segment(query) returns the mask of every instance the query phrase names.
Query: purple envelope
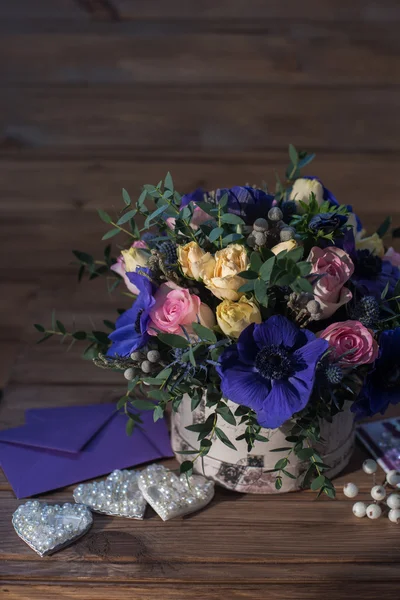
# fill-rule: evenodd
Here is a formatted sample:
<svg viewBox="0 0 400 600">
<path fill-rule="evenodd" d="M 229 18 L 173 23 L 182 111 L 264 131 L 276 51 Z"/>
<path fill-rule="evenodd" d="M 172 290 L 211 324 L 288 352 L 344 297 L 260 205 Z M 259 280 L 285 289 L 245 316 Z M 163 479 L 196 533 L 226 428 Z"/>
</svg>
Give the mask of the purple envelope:
<svg viewBox="0 0 400 600">
<path fill-rule="evenodd" d="M 0 432 L 0 464 L 17 497 L 21 498 L 35 495 L 110 473 L 115 469 L 127 468 L 173 455 L 165 420 L 160 420 L 154 423 L 152 411 L 140 413 L 144 423 L 129 436 L 125 432 L 126 416 L 116 412 L 115 404 L 28 410 L 26 413 L 27 425 Z"/>
</svg>

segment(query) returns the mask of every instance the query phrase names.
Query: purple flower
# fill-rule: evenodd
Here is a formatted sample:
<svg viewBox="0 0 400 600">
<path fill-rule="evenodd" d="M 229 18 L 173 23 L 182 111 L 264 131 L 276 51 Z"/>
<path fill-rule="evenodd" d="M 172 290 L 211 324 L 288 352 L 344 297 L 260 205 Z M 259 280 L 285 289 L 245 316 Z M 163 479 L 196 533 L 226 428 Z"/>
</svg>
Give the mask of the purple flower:
<svg viewBox="0 0 400 600">
<path fill-rule="evenodd" d="M 150 280 L 144 275 L 137 273 L 131 272 L 126 274 L 131 282 L 138 288 L 139 292 L 138 296 L 132 307 L 123 313 L 116 322 L 116 329 L 108 336 L 112 343 L 111 347 L 107 350 L 107 356 L 115 358 L 116 356 L 127 357 L 134 351 L 145 345 L 149 337 L 147 330 L 149 319 L 149 312 L 155 302 L 153 295 L 153 286 Z"/>
<path fill-rule="evenodd" d="M 252 225 L 257 218 L 261 217 L 265 218 L 269 210 L 273 205 L 274 197 L 259 189 L 255 189 L 249 186 L 236 186 L 229 189 L 222 188 L 215 190 L 215 200 L 217 204 L 226 193 L 228 196 L 228 212 L 235 214 L 243 218 L 246 224 Z M 198 203 L 203 201 L 208 194 L 201 189 L 198 189 L 193 192 L 182 197 L 181 208 L 192 202 Z"/>
<path fill-rule="evenodd" d="M 303 176 L 304 179 L 315 180 L 320 182 L 323 188 L 323 200 L 328 201 L 331 205 L 335 206 L 339 206 L 339 203 L 333 193 L 323 185 L 319 178 L 315 176 Z M 357 231 L 362 231 L 362 224 L 358 216 L 354 212 L 356 218 L 357 226 Z M 350 213 L 354 213 L 351 205 L 345 205 Z"/>
<path fill-rule="evenodd" d="M 358 400 L 352 405 L 352 410 L 361 418 L 374 415 L 379 412 L 384 413 L 390 404 L 396 404 L 400 402 L 400 366 L 399 362 L 400 350 L 400 327 L 393 330 L 382 331 L 379 340 L 379 356 L 367 377 Z"/>
<path fill-rule="evenodd" d="M 325 234 L 329 234 L 339 229 L 347 223 L 347 216 L 335 213 L 320 213 L 314 216 L 313 216 L 309 223 L 309 229 L 316 234 L 319 230 Z"/>
<path fill-rule="evenodd" d="M 357 292 L 361 296 L 372 296 L 379 300 L 381 295 L 387 284 L 389 284 L 388 293 L 390 298 L 393 295 L 396 284 L 400 277 L 400 270 L 389 261 L 380 258 L 367 250 L 359 250 L 355 252 L 355 260 L 354 260 L 355 269 L 351 280 L 355 287 Z"/>
<path fill-rule="evenodd" d="M 328 342 L 318 338 L 311 332 L 305 329 L 300 329 L 293 323 L 281 315 L 274 315 L 262 324 L 252 324 L 241 333 L 237 343 L 227 348 L 220 358 L 220 363 L 217 369 L 221 379 L 221 388 L 225 397 L 236 403 L 247 406 L 255 411 L 260 425 L 269 428 L 276 428 L 280 426 L 295 413 L 301 411 L 309 401 L 315 379 L 316 365 L 328 347 Z"/>
</svg>

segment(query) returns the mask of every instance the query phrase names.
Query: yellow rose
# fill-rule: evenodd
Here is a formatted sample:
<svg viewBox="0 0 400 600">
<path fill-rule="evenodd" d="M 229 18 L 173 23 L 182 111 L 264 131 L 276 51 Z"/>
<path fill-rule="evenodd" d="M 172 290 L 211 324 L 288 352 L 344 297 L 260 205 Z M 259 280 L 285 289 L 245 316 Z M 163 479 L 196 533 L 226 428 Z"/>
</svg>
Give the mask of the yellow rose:
<svg viewBox="0 0 400 600">
<path fill-rule="evenodd" d="M 137 267 L 144 267 L 147 265 L 149 254 L 142 249 L 134 247 L 132 247 L 127 250 L 122 250 L 121 253 L 124 263 L 126 272 L 135 272 Z"/>
<path fill-rule="evenodd" d="M 290 200 L 294 200 L 297 205 L 297 212 L 301 215 L 304 211 L 299 202 L 301 201 L 308 205 L 310 201 L 310 197 L 312 192 L 314 194 L 318 205 L 321 205 L 323 202 L 323 186 L 319 181 L 315 179 L 299 178 L 294 182 L 290 196 Z"/>
<path fill-rule="evenodd" d="M 368 250 L 375 255 L 381 258 L 383 258 L 385 251 L 384 245 L 382 240 L 378 234 L 374 233 L 372 236 L 356 239 L 356 250 Z"/>
<path fill-rule="evenodd" d="M 283 251 L 288 251 L 292 250 L 298 246 L 296 240 L 292 239 L 289 240 L 284 242 L 279 243 L 272 248 L 271 251 L 276 255 Z"/>
<path fill-rule="evenodd" d="M 254 302 L 247 299 L 243 296 L 237 303 L 226 299 L 217 306 L 216 313 L 217 321 L 219 326 L 225 335 L 235 338 L 238 338 L 240 334 L 246 327 L 252 323 L 261 323 L 262 321 L 260 312 L 257 306 Z"/>
<path fill-rule="evenodd" d="M 210 276 L 204 278 L 204 282 L 209 290 L 217 297 L 221 299 L 227 299 L 233 301 L 237 301 L 243 295 L 237 291 L 246 281 L 237 274 L 248 269 L 249 261 L 245 248 L 239 244 L 230 244 L 224 249 L 216 252 L 214 273 Z"/>
<path fill-rule="evenodd" d="M 183 246 L 177 246 L 178 258 L 183 274 L 187 277 L 192 278 L 198 281 L 213 275 L 215 266 L 215 259 L 208 251 L 207 253 L 195 242 L 193 241 Z"/>
</svg>

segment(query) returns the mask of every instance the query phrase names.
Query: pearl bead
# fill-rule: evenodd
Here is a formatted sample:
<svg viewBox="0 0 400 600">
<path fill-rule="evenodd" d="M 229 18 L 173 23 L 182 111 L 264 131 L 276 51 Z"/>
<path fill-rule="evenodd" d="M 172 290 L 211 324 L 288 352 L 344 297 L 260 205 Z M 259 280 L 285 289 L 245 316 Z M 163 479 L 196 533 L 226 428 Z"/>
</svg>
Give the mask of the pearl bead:
<svg viewBox="0 0 400 600">
<path fill-rule="evenodd" d="M 367 508 L 365 503 L 363 502 L 356 502 L 353 506 L 353 513 L 356 517 L 361 518 L 366 516 L 366 512 Z"/>
<path fill-rule="evenodd" d="M 395 486 L 400 483 L 400 472 L 399 472 L 395 470 L 392 470 L 387 473 L 386 478 L 387 481 L 390 485 Z"/>
<path fill-rule="evenodd" d="M 396 493 L 393 493 L 389 495 L 387 499 L 387 504 L 389 508 L 394 509 L 399 509 L 400 507 L 400 495 Z"/>
<path fill-rule="evenodd" d="M 391 509 L 389 512 L 388 517 L 390 521 L 394 523 L 398 523 L 400 520 L 400 509 L 396 508 L 397 509 Z"/>
<path fill-rule="evenodd" d="M 372 474 L 376 472 L 378 467 L 378 465 L 376 461 L 372 459 L 368 459 L 363 462 L 362 468 L 363 470 L 366 474 Z"/>
<path fill-rule="evenodd" d="M 376 504 L 372 504 L 367 507 L 367 516 L 371 519 L 376 519 L 380 518 L 382 514 L 382 510 L 380 506 Z"/>
<path fill-rule="evenodd" d="M 375 486 L 371 489 L 371 495 L 374 500 L 381 501 L 386 497 L 386 491 L 384 487 L 379 485 Z"/>
<path fill-rule="evenodd" d="M 344 495 L 349 498 L 353 498 L 357 496 L 359 490 L 358 489 L 357 485 L 353 483 L 348 483 L 344 486 L 343 491 Z"/>
</svg>

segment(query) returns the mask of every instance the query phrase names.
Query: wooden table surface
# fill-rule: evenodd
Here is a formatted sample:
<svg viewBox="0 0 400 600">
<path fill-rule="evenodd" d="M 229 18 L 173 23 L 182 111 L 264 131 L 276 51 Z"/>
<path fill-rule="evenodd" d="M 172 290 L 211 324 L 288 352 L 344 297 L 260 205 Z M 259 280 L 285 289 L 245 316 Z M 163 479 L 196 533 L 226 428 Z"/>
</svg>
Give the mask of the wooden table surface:
<svg viewBox="0 0 400 600">
<path fill-rule="evenodd" d="M 115 315 L 115 308 L 126 303 L 126 297 L 108 297 L 103 280 L 78 286 L 70 249 L 82 249 L 101 257 L 104 224 L 96 217 L 97 206 L 110 211 L 119 206 L 122 186 L 134 195 L 144 183 L 157 183 L 170 169 L 179 190 L 267 181 L 274 185 L 274 169 L 285 168 L 287 143 L 318 152 L 310 173 L 316 172 L 343 203 L 352 203 L 372 232 L 389 212 L 400 226 L 400 124 L 398 113 L 400 98 L 400 6 L 398 0 L 218 0 L 0 0 L 0 284 L 0 383 L 5 392 L 0 402 L 1 428 L 23 423 L 25 408 L 108 402 L 121 396 L 125 386 L 120 376 L 97 369 L 81 359 L 77 346 L 67 353 L 54 342 L 36 346 L 32 322 L 49 322 L 53 307 L 62 322 L 90 328 Z M 77 543 L 52 557 L 40 559 L 13 532 L 10 516 L 19 504 L 4 476 L 0 476 L 0 599 L 95 599 L 102 600 L 205 599 L 332 600 L 357 597 L 367 600 L 399 598 L 400 556 L 399 528 L 383 519 L 375 522 L 353 518 L 351 500 L 317 501 L 311 492 L 269 497 L 234 494 L 219 488 L 210 508 L 186 518 L 164 523 L 150 510 L 143 523 L 96 515 L 92 531 Z M 359 471 L 365 453 L 357 447 L 351 466 L 335 481 L 339 489 L 348 480 L 355 481 L 367 494 L 369 479 Z M 72 500 L 70 488 L 42 496 L 51 501 Z"/>
</svg>

